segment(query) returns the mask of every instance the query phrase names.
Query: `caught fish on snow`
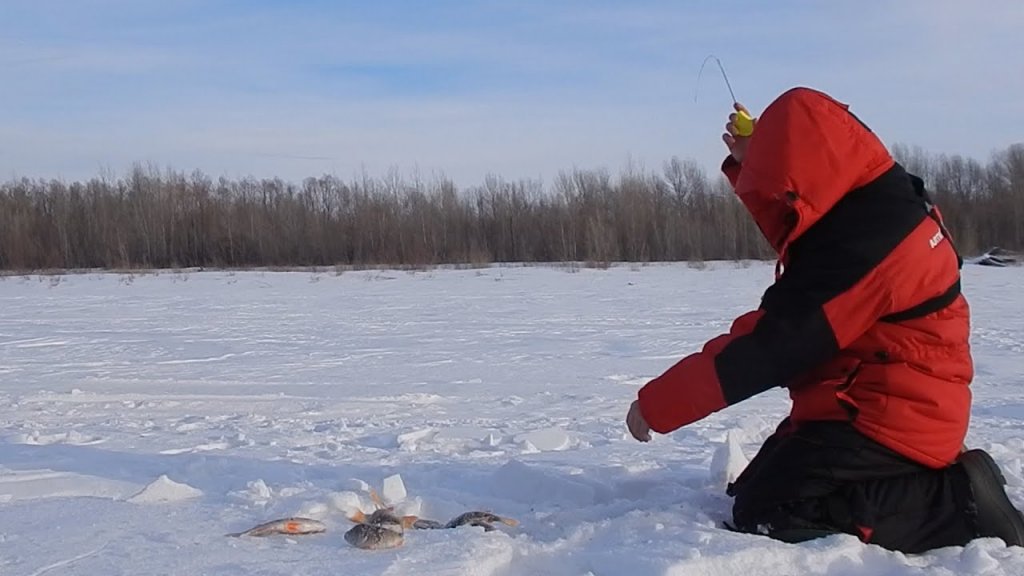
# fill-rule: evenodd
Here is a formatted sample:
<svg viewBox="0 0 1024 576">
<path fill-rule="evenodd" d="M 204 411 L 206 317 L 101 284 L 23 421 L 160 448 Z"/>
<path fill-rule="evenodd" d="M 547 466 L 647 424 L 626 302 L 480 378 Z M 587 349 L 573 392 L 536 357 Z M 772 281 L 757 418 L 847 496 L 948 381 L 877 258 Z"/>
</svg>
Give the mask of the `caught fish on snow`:
<svg viewBox="0 0 1024 576">
<path fill-rule="evenodd" d="M 369 515 L 359 510 L 348 519 L 357 524 L 345 534 L 345 541 L 358 548 L 373 550 L 394 548 L 403 545 L 405 529 L 450 529 L 465 525 L 482 527 L 486 531 L 493 531 L 495 522 L 517 527 L 518 522 L 513 519 L 502 517 L 486 511 L 471 511 L 461 514 L 444 524 L 437 521 L 410 516 L 399 516 L 394 513 L 394 508 L 385 506 L 377 494 L 371 489 L 370 495 L 377 509 Z"/>
<path fill-rule="evenodd" d="M 368 515 L 359 510 L 348 519 L 357 524 L 344 534 L 344 538 L 348 543 L 358 548 L 370 550 L 377 550 L 395 548 L 404 544 L 404 531 L 420 520 L 415 516 L 399 516 L 395 514 L 394 508 L 385 506 L 375 491 L 371 490 L 370 495 L 377 509 L 372 513 Z"/>
<path fill-rule="evenodd" d="M 365 524 L 360 523 L 345 533 L 344 538 L 351 545 L 358 548 L 368 550 L 379 550 L 395 548 L 404 545 L 404 533 L 379 525 Z"/>
<path fill-rule="evenodd" d="M 248 536 L 257 537 L 262 537 L 279 534 L 290 535 L 305 535 L 326 532 L 326 525 L 319 521 L 313 519 L 300 517 L 289 517 L 264 523 L 243 532 L 227 534 L 227 536 L 234 537 Z"/>
<path fill-rule="evenodd" d="M 483 511 L 471 511 L 462 514 L 456 517 L 447 523 L 443 528 L 454 528 L 465 525 L 482 527 L 486 531 L 491 531 L 495 530 L 494 523 L 501 523 L 513 527 L 518 526 L 518 521 L 510 518 L 505 518 L 489 512 Z"/>
</svg>

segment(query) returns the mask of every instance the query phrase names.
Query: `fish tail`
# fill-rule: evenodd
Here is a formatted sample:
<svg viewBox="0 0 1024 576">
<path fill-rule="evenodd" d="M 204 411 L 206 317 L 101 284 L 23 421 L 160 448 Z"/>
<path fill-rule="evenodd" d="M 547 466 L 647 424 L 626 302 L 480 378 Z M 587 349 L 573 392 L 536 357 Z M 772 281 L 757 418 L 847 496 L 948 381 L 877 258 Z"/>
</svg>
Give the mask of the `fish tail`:
<svg viewBox="0 0 1024 576">
<path fill-rule="evenodd" d="M 411 529 L 413 526 L 419 519 L 416 515 L 409 515 L 401 517 L 401 525 L 403 529 Z"/>
</svg>

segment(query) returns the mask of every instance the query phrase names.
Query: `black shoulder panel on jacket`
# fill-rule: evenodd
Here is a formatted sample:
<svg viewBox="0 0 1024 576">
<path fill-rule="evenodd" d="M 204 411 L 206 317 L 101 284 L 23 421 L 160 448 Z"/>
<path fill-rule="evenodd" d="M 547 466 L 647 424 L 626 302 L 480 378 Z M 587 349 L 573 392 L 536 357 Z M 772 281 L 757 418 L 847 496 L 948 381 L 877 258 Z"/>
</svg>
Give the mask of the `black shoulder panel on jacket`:
<svg viewBox="0 0 1024 576">
<path fill-rule="evenodd" d="M 820 306 L 849 289 L 880 264 L 928 215 L 926 206 L 912 184 L 910 176 L 897 164 L 874 181 L 849 193 L 790 246 L 789 261 L 785 273 L 766 293 L 762 302 L 762 309 L 784 311 L 793 307 Z"/>
<path fill-rule="evenodd" d="M 763 296 L 761 307 L 765 314 L 751 333 L 735 339 L 714 359 L 724 397 L 730 405 L 772 387 L 786 385 L 809 368 L 827 360 L 838 351 L 838 343 L 822 306 L 850 289 L 886 258 L 929 215 L 903 167 L 896 165 L 874 181 L 849 193 L 790 247 L 790 258 L 785 273 Z"/>
</svg>

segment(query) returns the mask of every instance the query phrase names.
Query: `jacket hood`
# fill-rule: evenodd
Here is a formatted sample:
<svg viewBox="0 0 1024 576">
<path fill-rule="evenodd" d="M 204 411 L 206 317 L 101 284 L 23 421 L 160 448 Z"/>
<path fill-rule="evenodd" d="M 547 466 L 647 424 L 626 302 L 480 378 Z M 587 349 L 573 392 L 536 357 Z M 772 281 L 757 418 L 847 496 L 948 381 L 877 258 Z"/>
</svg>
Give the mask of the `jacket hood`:
<svg viewBox="0 0 1024 576">
<path fill-rule="evenodd" d="M 849 192 L 870 182 L 892 167 L 894 160 L 876 135 L 848 110 L 848 106 L 819 91 L 807 88 L 794 88 L 782 94 L 765 109 L 751 138 L 735 188 L 736 192 L 767 239 L 783 260 L 787 246 L 802 235 Z"/>
</svg>

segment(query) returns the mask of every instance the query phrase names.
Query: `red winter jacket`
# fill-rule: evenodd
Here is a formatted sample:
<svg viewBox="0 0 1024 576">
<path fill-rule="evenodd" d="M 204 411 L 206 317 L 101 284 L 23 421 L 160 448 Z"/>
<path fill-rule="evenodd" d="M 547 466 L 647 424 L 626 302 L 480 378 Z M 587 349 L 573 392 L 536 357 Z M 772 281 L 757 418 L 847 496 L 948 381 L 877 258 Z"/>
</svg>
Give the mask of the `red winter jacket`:
<svg viewBox="0 0 1024 576">
<path fill-rule="evenodd" d="M 760 117 L 742 166 L 727 158 L 723 170 L 767 239 L 778 252 L 783 271 L 763 296 L 759 309 L 736 318 L 729 333 L 708 341 L 701 352 L 687 356 L 639 391 L 640 410 L 654 432 L 667 433 L 775 386 L 787 386 L 792 400 L 791 421 L 848 420 L 865 435 L 922 464 L 938 468 L 950 464 L 959 453 L 968 426 L 973 368 L 969 345 L 969 310 L 959 285 L 960 260 L 920 179 L 903 171 L 876 136 L 840 103 L 821 92 L 799 87 L 782 94 Z"/>
</svg>

